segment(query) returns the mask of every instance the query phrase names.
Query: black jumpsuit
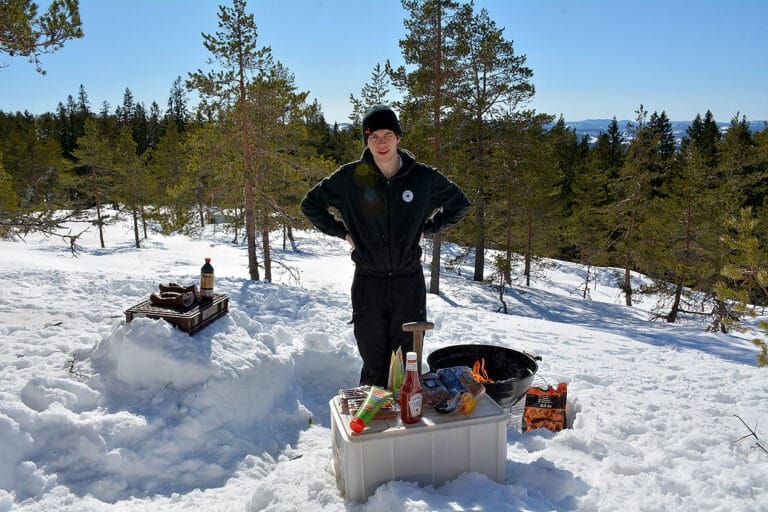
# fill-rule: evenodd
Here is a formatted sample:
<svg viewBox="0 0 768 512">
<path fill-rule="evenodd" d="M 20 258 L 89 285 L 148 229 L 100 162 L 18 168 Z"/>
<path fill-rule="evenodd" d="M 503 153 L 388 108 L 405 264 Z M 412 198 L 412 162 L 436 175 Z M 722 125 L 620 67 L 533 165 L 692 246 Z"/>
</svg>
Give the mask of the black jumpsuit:
<svg viewBox="0 0 768 512">
<path fill-rule="evenodd" d="M 416 161 L 411 153 L 398 148 L 402 163 L 400 170 L 390 179 L 385 178 L 376 165 L 370 151 L 366 148 L 360 160 L 343 165 L 309 191 L 301 202 L 302 211 L 317 228 L 328 235 L 345 238 L 348 233 L 356 246 L 351 256 L 356 266 L 352 289 L 352 299 L 354 331 L 359 351 L 363 360 L 360 383 L 386 386 L 391 353 L 401 346 L 404 353 L 412 348 L 412 334 L 401 331 L 403 322 L 426 320 L 426 289 L 421 263 L 420 237 L 442 231 L 461 220 L 468 212 L 470 204 L 465 193 L 436 169 Z M 335 208 L 340 213 L 341 219 L 336 218 L 328 209 Z"/>
</svg>

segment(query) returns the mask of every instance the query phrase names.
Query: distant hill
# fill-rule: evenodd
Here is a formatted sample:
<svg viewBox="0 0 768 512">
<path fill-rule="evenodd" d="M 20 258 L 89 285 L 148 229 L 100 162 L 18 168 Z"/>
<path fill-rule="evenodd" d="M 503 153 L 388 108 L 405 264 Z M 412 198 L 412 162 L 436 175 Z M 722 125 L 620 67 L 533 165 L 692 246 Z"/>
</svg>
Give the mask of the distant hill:
<svg viewBox="0 0 768 512">
<path fill-rule="evenodd" d="M 590 143 L 594 143 L 601 132 L 607 132 L 612 119 L 588 119 L 580 121 L 565 121 L 566 125 L 570 128 L 575 129 L 579 140 L 585 135 L 588 135 Z M 687 128 L 692 124 L 692 121 L 670 121 L 672 129 L 678 144 L 686 133 Z M 756 121 L 748 121 L 750 128 L 753 132 L 765 129 L 766 121 L 762 120 Z M 620 128 L 627 139 L 629 138 L 627 130 L 627 123 L 636 123 L 628 120 L 617 120 Z M 730 124 L 730 122 L 718 122 L 719 129 L 724 132 Z"/>
<path fill-rule="evenodd" d="M 579 140 L 585 135 L 589 136 L 590 144 L 595 143 L 601 132 L 607 132 L 612 119 L 588 119 L 579 121 L 565 121 L 566 125 L 570 128 L 575 129 Z M 692 121 L 670 121 L 677 143 L 680 144 L 682 137 L 686 135 L 687 128 L 691 125 Z M 767 121 L 761 120 L 748 121 L 750 128 L 753 132 L 764 130 L 766 126 Z M 618 124 L 624 135 L 626 140 L 630 139 L 627 128 L 628 123 L 636 124 L 634 121 L 624 120 L 617 120 Z M 730 126 L 730 121 L 726 122 L 717 122 L 722 133 Z M 351 129 L 353 125 L 349 123 L 338 123 L 339 130 Z M 551 128 L 555 123 L 545 125 L 546 130 Z M 333 129 L 333 124 L 329 124 L 329 128 Z"/>
</svg>

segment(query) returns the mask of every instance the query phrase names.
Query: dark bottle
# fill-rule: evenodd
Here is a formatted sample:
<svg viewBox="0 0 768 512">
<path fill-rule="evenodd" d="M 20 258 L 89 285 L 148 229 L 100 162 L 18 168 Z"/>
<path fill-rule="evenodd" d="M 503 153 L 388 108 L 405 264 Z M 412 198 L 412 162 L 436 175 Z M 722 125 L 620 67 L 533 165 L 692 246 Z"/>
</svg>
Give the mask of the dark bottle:
<svg viewBox="0 0 768 512">
<path fill-rule="evenodd" d="M 410 424 L 418 422 L 422 416 L 422 386 L 417 366 L 417 356 L 416 352 L 408 352 L 406 355 L 406 371 L 405 378 L 400 393 L 400 399 L 401 419 L 403 423 Z"/>
<path fill-rule="evenodd" d="M 211 258 L 205 258 L 205 262 L 201 269 L 201 275 L 200 294 L 202 299 L 212 299 L 214 294 L 213 290 L 214 288 L 214 270 L 210 262 Z"/>
</svg>

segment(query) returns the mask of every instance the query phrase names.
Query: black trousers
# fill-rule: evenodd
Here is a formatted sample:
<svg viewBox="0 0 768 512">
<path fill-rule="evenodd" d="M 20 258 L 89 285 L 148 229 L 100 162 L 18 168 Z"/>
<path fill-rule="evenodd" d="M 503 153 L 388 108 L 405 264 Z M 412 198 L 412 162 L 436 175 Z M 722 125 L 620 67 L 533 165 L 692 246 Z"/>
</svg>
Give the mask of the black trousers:
<svg viewBox="0 0 768 512">
<path fill-rule="evenodd" d="M 354 332 L 359 352 L 363 361 L 360 379 L 360 385 L 369 385 L 386 386 L 388 377 L 391 354 L 401 346 L 404 359 L 406 352 L 413 350 L 413 334 L 402 330 L 403 323 L 426 320 L 426 287 L 422 269 L 419 267 L 413 271 L 393 273 L 389 275 L 370 274 L 364 271 L 356 271 L 353 280 L 351 295 L 352 300 Z"/>
</svg>

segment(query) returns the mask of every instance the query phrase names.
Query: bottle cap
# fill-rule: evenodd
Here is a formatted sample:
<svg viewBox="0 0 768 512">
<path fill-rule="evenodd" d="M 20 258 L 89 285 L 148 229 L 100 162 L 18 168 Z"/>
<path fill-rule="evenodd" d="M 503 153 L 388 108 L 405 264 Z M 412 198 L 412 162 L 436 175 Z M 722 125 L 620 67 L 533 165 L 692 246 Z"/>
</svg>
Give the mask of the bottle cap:
<svg viewBox="0 0 768 512">
<path fill-rule="evenodd" d="M 363 431 L 366 425 L 364 421 L 360 418 L 356 416 L 355 415 L 350 422 L 350 429 L 355 433 L 359 433 Z"/>
<path fill-rule="evenodd" d="M 415 361 L 417 360 L 417 356 L 416 352 L 411 351 L 406 353 L 406 360 L 411 360 Z"/>
</svg>

